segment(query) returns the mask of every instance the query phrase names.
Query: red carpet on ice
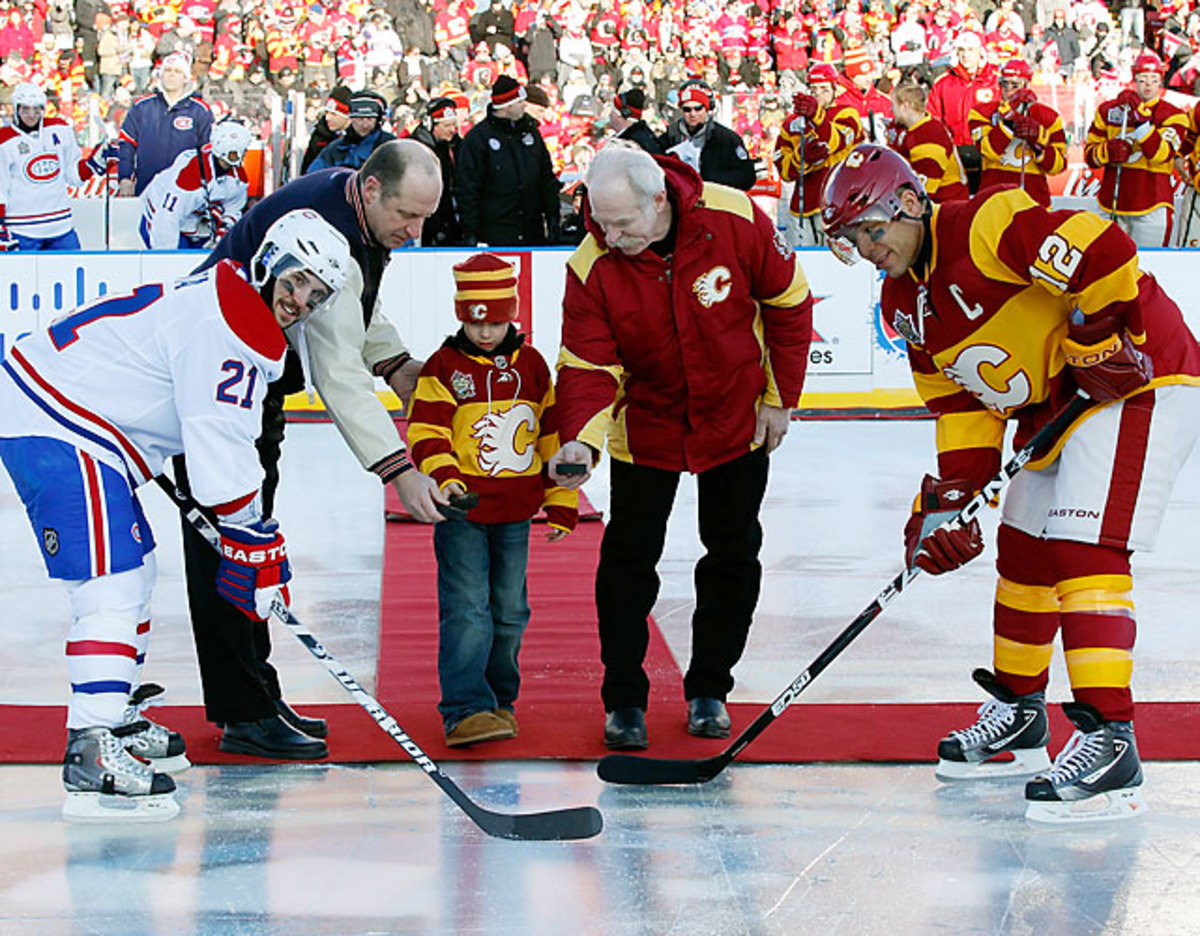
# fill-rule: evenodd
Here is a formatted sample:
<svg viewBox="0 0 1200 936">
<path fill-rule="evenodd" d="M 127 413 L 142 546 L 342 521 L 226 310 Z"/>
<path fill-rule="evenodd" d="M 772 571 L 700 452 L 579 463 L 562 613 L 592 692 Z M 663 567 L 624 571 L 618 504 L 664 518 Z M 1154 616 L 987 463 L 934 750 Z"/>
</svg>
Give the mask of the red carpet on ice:
<svg viewBox="0 0 1200 936">
<path fill-rule="evenodd" d="M 459 750 L 446 749 L 438 710 L 436 569 L 430 526 L 404 521 L 400 505 L 389 488 L 376 696 L 402 727 L 435 761 L 549 758 L 595 760 L 607 753 L 601 741 L 603 711 L 599 699 L 601 671 L 593 601 L 593 579 L 604 525 L 590 508 L 574 533 L 561 543 L 547 544 L 537 524 L 531 537 L 529 588 L 532 612 L 521 655 L 523 682 L 517 711 L 522 731 L 518 739 Z M 739 757 L 743 761 L 793 763 L 819 761 L 931 761 L 937 740 L 950 726 L 970 723 L 974 704 L 797 704 L 788 711 Z M 729 742 L 694 739 L 685 732 L 681 673 L 657 627 L 653 627 L 647 666 L 653 686 L 648 722 L 654 757 L 705 757 L 723 750 Z M 62 759 L 64 706 L 0 706 L 0 762 L 53 763 Z M 1143 759 L 1194 759 L 1200 757 L 1200 704 L 1149 702 L 1138 705 L 1138 739 Z M 331 762 L 406 761 L 404 751 L 356 704 L 299 706 L 303 712 L 325 716 L 330 722 Z M 155 708 L 153 717 L 186 735 L 190 759 L 199 764 L 251 761 L 218 751 L 219 734 L 197 706 Z M 765 703 L 730 705 L 734 736 L 761 712 Z M 1071 728 L 1055 706 L 1052 716 L 1054 737 L 1065 740 Z M 305 621 L 319 638 L 323 635 L 320 621 Z M 837 665 L 853 665 L 851 648 Z M 797 674 L 809 661 L 796 660 Z"/>
</svg>

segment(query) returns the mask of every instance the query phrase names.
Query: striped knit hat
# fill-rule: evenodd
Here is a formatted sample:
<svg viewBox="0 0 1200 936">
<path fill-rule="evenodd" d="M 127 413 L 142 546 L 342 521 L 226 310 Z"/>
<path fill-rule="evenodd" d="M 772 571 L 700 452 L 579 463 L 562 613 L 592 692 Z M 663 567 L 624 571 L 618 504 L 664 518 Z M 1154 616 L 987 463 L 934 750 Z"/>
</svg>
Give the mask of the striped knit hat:
<svg viewBox="0 0 1200 936">
<path fill-rule="evenodd" d="M 453 267 L 457 290 L 454 297 L 456 317 L 461 321 L 468 323 L 502 323 L 514 321 L 517 314 L 517 288 L 516 271 L 512 264 L 492 254 L 483 253 L 475 255 Z"/>
<path fill-rule="evenodd" d="M 524 87 L 509 75 L 501 75 L 492 86 L 491 93 L 491 103 L 493 107 L 501 107 L 514 102 L 527 99 Z"/>
<path fill-rule="evenodd" d="M 873 64 L 867 50 L 861 46 L 848 48 L 844 53 L 843 68 L 846 76 L 852 78 L 856 76 L 870 74 L 873 70 Z"/>
</svg>

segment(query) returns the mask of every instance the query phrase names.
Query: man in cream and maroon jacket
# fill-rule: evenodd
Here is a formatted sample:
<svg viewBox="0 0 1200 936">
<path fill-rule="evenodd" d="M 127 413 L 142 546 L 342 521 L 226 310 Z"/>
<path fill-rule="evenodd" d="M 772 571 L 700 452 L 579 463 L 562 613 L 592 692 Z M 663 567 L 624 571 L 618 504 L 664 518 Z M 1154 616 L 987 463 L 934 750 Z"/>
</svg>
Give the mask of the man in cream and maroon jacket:
<svg viewBox="0 0 1200 936">
<path fill-rule="evenodd" d="M 769 452 L 781 442 L 801 393 L 811 336 L 811 300 L 805 276 L 789 244 L 744 192 L 702 180 L 697 172 L 671 156 L 654 157 L 621 140 L 602 148 L 588 171 L 587 236 L 568 262 L 558 386 L 559 433 L 565 447 L 549 463 L 550 478 L 570 488 L 582 483 L 606 442 L 612 459 L 610 512 L 597 573 L 596 598 L 604 669 L 605 743 L 612 749 L 645 748 L 649 680 L 642 665 L 648 642 L 647 619 L 659 591 L 656 567 L 681 473 L 697 474 L 700 536 L 707 553 L 697 564 L 691 664 L 684 680 L 689 732 L 706 737 L 727 737 L 731 725 L 723 702 L 734 683 L 731 671 L 743 652 L 759 592 L 761 531 L 758 516 L 767 481 Z M 564 465 L 578 465 L 584 474 L 563 474 Z"/>
</svg>

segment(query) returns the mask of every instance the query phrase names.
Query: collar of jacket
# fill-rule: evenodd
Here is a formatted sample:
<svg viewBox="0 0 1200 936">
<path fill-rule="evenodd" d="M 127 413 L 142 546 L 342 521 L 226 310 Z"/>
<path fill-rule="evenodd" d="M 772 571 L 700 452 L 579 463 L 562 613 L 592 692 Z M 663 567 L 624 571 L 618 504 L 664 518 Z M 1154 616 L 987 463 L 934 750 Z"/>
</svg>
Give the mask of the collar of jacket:
<svg viewBox="0 0 1200 936">
<path fill-rule="evenodd" d="M 377 247 L 381 246 L 373 234 L 368 224 L 365 212 L 365 203 L 362 191 L 361 179 L 358 172 L 354 172 L 346 182 L 346 198 L 353 208 L 364 242 L 371 247 Z"/>
</svg>

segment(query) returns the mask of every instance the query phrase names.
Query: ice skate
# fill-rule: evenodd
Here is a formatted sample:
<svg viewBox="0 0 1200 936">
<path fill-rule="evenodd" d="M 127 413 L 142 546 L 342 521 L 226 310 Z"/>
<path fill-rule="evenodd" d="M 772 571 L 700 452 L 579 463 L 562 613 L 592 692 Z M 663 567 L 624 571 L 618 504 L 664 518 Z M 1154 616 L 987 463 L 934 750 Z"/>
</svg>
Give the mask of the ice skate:
<svg viewBox="0 0 1200 936">
<path fill-rule="evenodd" d="M 1026 784 L 1027 819 L 1037 822 L 1061 824 L 1127 819 L 1148 811 L 1140 790 L 1143 779 L 1132 723 L 1127 721 L 1106 722 L 1095 708 L 1087 704 L 1067 703 L 1062 708 L 1077 730 L 1055 760 L 1050 771 L 1031 780 Z"/>
<path fill-rule="evenodd" d="M 126 748 L 127 738 L 133 733 L 131 724 L 112 729 L 93 727 L 70 731 L 63 769 L 63 781 L 68 795 L 61 814 L 65 820 L 80 822 L 156 822 L 169 820 L 178 814 L 179 806 L 173 796 L 175 785 L 173 780 L 133 757 Z"/>
<path fill-rule="evenodd" d="M 936 777 L 945 780 L 990 779 L 1032 775 L 1048 769 L 1050 764 L 1046 749 L 1050 734 L 1043 692 L 1018 697 L 1001 685 L 990 671 L 978 668 L 973 674 L 975 681 L 993 697 L 980 707 L 978 720 L 967 728 L 953 731 L 939 742 Z"/>
<path fill-rule="evenodd" d="M 186 742 L 181 735 L 148 719 L 142 714 L 145 709 L 158 703 L 165 690 L 157 684 L 147 683 L 141 685 L 130 697 L 122 722 L 123 726 L 138 726 L 136 730 L 123 735 L 126 749 L 136 757 L 148 762 L 157 771 L 169 774 L 176 774 L 187 770 L 191 765 L 186 755 Z"/>
</svg>

